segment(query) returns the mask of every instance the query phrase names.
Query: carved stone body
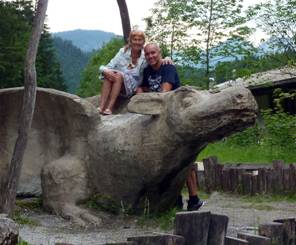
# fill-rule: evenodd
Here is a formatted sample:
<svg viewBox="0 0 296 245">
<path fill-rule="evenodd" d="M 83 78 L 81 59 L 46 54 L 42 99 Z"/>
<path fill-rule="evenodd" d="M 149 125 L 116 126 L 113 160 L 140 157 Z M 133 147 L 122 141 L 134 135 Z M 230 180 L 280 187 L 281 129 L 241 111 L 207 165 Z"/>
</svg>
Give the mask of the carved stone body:
<svg viewBox="0 0 296 245">
<path fill-rule="evenodd" d="M 166 209 L 172 205 L 184 184 L 189 166 L 193 162 L 200 151 L 209 143 L 241 130 L 253 124 L 256 117 L 257 105 L 249 90 L 242 87 L 238 88 L 229 88 L 218 93 L 211 94 L 207 91 L 199 91 L 190 87 L 182 87 L 174 91 L 166 93 L 148 93 L 134 96 L 127 106 L 130 112 L 109 116 L 100 117 L 95 108 L 92 104 L 76 96 L 47 89 L 38 90 L 33 126 L 26 155 L 19 189 L 20 193 L 40 194 L 40 173 L 42 169 L 42 184 L 44 203 L 45 207 L 61 215 L 74 218 L 78 216 L 83 220 L 88 218 L 86 213 L 76 207 L 75 204 L 95 193 L 108 197 L 127 208 L 140 209 L 143 204 L 149 202 L 150 211 L 158 211 Z M 0 124 L 5 126 L 0 128 L 0 176 L 4 174 L 16 135 L 17 117 L 19 113 L 22 93 L 21 89 L 0 90 Z"/>
</svg>

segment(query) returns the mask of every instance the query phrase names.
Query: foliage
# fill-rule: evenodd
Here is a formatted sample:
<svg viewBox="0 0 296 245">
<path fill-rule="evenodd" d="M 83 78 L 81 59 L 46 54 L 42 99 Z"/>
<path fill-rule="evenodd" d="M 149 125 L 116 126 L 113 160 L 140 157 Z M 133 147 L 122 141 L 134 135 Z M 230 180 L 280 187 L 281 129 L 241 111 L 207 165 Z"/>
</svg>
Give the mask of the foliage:
<svg viewBox="0 0 296 245">
<path fill-rule="evenodd" d="M 205 88 L 204 75 L 203 69 L 200 69 L 194 68 L 190 66 L 178 66 L 180 65 L 176 66 L 177 71 L 182 85 L 188 85 L 195 86 L 201 88 Z"/>
<path fill-rule="evenodd" d="M 241 132 L 227 138 L 225 138 L 223 142 L 219 142 L 208 146 L 201 154 L 199 157 L 201 159 L 215 154 L 221 161 L 242 162 L 263 162 L 267 163 L 277 159 L 281 159 L 287 163 L 296 162 L 295 154 L 296 148 L 296 119 L 295 115 L 291 115 L 283 111 L 280 105 L 282 104 L 287 97 L 287 93 L 276 91 L 275 100 L 277 104 L 275 111 L 268 110 L 262 111 L 263 125 L 258 121 L 253 128 L 249 128 Z M 296 92 L 292 92 L 289 96 L 295 96 Z"/>
<path fill-rule="evenodd" d="M 82 76 L 81 74 L 87 63 L 92 53 L 85 53 L 80 49 L 73 45 L 72 41 L 64 40 L 58 37 L 53 37 L 53 41 L 57 56 L 60 63 L 68 90 L 67 91 L 74 94 L 77 90 Z"/>
<path fill-rule="evenodd" d="M 295 12 L 296 4 L 295 0 L 270 0 L 266 2 L 261 3 L 249 8 L 249 14 L 252 18 L 256 18 L 256 23 L 259 28 L 264 32 L 270 36 L 273 42 L 274 46 L 279 48 L 284 52 L 291 51 L 296 52 L 296 17 Z"/>
<path fill-rule="evenodd" d="M 29 39 L 31 33 L 31 29 L 34 13 L 34 8 L 32 1 L 24 0 L 9 1 L 11 2 L 4 1 L 0 1 L 0 26 L 1 32 L 6 34 L 0 36 L 0 79 L 1 81 L 0 88 L 22 86 L 24 81 L 24 76 L 23 72 L 24 68 L 24 61 Z M 38 86 L 46 87 L 50 87 L 62 90 L 66 89 L 64 84 L 59 65 L 55 57 L 51 37 L 45 26 L 40 41 L 36 63 L 36 67 L 38 80 Z"/>
<path fill-rule="evenodd" d="M 189 55 L 189 50 L 192 51 L 197 50 L 194 48 L 192 49 L 188 47 L 189 43 L 187 31 L 189 26 L 189 24 L 184 21 L 183 22 L 183 18 L 186 6 L 183 1 L 175 0 L 159 0 L 154 4 L 154 8 L 151 9 L 152 14 L 145 19 L 147 27 L 145 31 L 150 40 L 158 43 L 162 49 L 166 48 L 169 52 L 170 59 L 173 59 L 173 54 L 182 50 L 188 50 L 187 54 Z"/>
<path fill-rule="evenodd" d="M 102 47 L 99 51 L 92 56 L 90 61 L 86 67 L 82 74 L 82 79 L 80 83 L 80 86 L 78 90 L 78 94 L 83 97 L 87 97 L 95 95 L 99 93 L 102 83 L 99 78 L 99 69 L 100 65 L 106 65 L 115 55 L 123 45 L 123 40 L 118 38 L 114 38 L 109 42 Z"/>
</svg>

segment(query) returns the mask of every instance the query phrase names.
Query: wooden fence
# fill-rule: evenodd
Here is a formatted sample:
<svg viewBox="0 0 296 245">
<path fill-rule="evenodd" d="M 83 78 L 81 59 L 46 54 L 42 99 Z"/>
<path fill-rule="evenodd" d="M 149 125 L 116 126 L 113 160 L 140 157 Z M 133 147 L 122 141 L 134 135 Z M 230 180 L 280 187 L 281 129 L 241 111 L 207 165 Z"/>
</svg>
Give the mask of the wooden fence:
<svg viewBox="0 0 296 245">
<path fill-rule="evenodd" d="M 296 193 L 296 164 L 286 164 L 282 161 L 273 161 L 273 164 L 263 164 L 259 165 L 255 164 L 227 164 L 223 165 L 218 163 L 218 159 L 215 157 L 211 157 L 203 160 L 204 170 L 204 187 L 207 192 L 218 190 L 229 192 L 234 192 L 253 195 L 259 193 L 259 194 Z"/>
</svg>

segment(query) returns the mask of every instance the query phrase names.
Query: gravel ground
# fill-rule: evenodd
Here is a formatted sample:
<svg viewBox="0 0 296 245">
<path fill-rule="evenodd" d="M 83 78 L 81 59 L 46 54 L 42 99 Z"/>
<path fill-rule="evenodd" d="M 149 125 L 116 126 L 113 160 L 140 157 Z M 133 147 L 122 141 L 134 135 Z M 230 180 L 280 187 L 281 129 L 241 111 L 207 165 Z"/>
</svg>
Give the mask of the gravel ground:
<svg viewBox="0 0 296 245">
<path fill-rule="evenodd" d="M 153 227 L 152 226 L 143 228 L 139 225 L 137 218 L 124 218 L 119 216 L 115 216 L 103 214 L 100 216 L 103 221 L 103 225 L 99 228 L 87 228 L 83 229 L 76 227 L 70 222 L 62 219 L 56 216 L 38 213 L 28 213 L 29 218 L 38 222 L 37 226 L 22 225 L 20 229 L 20 237 L 31 244 L 53 245 L 58 242 L 76 244 L 91 245 L 125 241 L 127 237 L 148 234 L 155 232 L 160 232 L 159 228 Z M 201 211 L 210 211 L 217 214 L 223 214 L 229 216 L 228 235 L 236 236 L 237 232 L 245 231 L 256 232 L 256 227 L 261 223 L 270 222 L 275 219 L 292 217 L 296 217 L 296 202 L 273 202 L 263 203 L 251 202 L 244 200 L 237 196 L 217 193 L 213 193 L 206 202 L 206 206 L 202 207 Z M 170 229 L 167 233 L 174 233 Z"/>
</svg>

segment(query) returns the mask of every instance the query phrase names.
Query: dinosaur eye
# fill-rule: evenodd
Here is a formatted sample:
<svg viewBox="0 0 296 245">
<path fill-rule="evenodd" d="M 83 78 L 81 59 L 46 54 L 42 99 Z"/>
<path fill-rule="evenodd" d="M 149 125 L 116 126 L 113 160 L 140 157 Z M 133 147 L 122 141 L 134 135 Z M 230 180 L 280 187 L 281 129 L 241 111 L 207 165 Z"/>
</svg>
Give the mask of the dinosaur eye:
<svg viewBox="0 0 296 245">
<path fill-rule="evenodd" d="M 192 97 L 187 97 L 183 99 L 182 102 L 182 107 L 186 107 L 184 108 L 189 107 L 194 104 L 193 103 Z"/>
</svg>

